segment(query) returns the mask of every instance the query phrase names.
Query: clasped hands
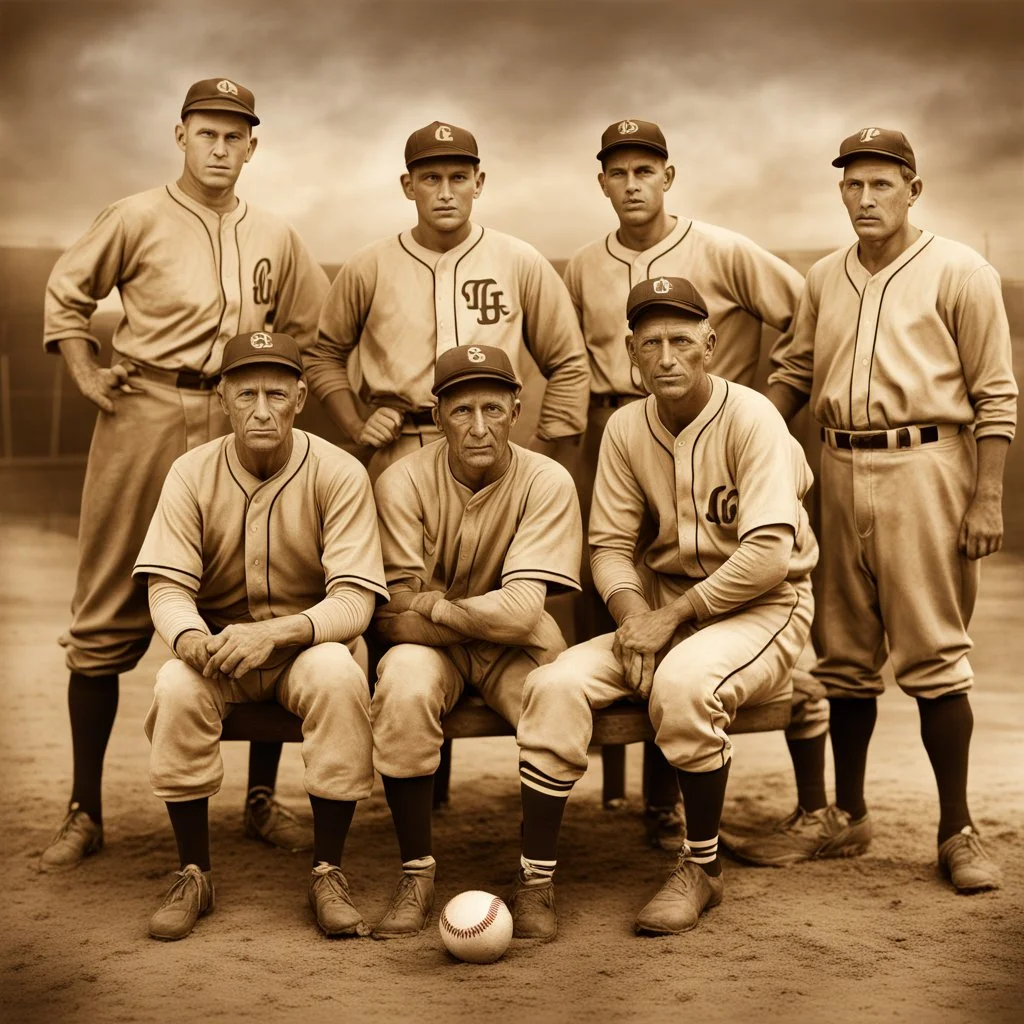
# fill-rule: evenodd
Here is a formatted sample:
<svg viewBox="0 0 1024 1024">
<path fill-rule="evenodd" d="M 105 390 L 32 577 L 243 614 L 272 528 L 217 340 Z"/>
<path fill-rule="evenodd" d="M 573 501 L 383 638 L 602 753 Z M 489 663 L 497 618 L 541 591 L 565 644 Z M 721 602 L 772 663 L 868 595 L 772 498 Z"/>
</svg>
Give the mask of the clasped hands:
<svg viewBox="0 0 1024 1024">
<path fill-rule="evenodd" d="M 635 612 L 624 617 L 616 631 L 612 651 L 623 667 L 626 684 L 636 691 L 642 700 L 648 700 L 652 687 L 657 655 L 666 648 L 671 641 L 680 621 L 677 611 L 670 605 L 654 611 Z"/>
<path fill-rule="evenodd" d="M 194 629 L 181 635 L 175 646 L 175 652 L 179 658 L 206 678 L 224 680 L 239 679 L 265 664 L 277 646 L 274 620 L 228 625 L 217 635 L 208 635 Z"/>
</svg>

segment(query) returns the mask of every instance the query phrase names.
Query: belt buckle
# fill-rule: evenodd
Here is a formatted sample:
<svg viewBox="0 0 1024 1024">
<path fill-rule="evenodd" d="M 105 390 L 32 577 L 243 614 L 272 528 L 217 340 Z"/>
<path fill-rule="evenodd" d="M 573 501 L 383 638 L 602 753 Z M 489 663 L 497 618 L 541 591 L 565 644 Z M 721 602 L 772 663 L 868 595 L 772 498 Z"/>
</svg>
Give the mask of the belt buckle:
<svg viewBox="0 0 1024 1024">
<path fill-rule="evenodd" d="M 867 449 L 871 448 L 871 438 L 875 435 L 871 434 L 859 434 L 851 433 L 849 439 L 852 448 L 859 449 Z"/>
</svg>

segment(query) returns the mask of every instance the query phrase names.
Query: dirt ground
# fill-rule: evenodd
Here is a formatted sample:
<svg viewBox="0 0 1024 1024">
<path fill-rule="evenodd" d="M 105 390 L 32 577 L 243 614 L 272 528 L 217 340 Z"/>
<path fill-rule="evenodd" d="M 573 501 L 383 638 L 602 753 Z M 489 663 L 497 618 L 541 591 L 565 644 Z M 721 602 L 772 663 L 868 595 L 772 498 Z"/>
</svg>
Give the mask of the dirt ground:
<svg viewBox="0 0 1024 1024">
<path fill-rule="evenodd" d="M 246 748 L 226 743 L 227 783 L 211 804 L 217 908 L 186 941 L 166 945 L 149 940 L 145 925 L 177 863 L 163 805 L 149 792 L 143 723 L 155 669 L 166 655 L 158 641 L 139 669 L 124 678 L 106 778 L 106 849 L 70 875 L 46 876 L 35 871 L 37 857 L 62 816 L 69 784 L 70 756 L 62 652 L 53 641 L 65 624 L 75 558 L 73 523 L 10 520 L 1 528 L 0 745 L 4 765 L 0 809 L 5 896 L 0 905 L 4 1021 L 512 1021 L 861 1021 L 976 1022 L 1020 1020 L 1024 950 L 1024 767 L 1021 608 L 1024 560 L 1003 554 L 987 563 L 975 626 L 977 683 L 971 789 L 975 817 L 1006 874 L 1002 892 L 957 897 L 937 875 L 934 838 L 937 804 L 912 701 L 893 691 L 882 701 L 869 769 L 869 798 L 877 836 L 867 856 L 769 871 L 726 863 L 726 900 L 685 937 L 640 940 L 631 933 L 632 917 L 671 867 L 671 858 L 644 847 L 638 811 L 639 750 L 629 752 L 631 809 L 613 814 L 601 808 L 599 764 L 576 789 L 567 813 L 558 874 L 559 938 L 550 946 L 513 946 L 496 965 L 471 967 L 448 958 L 435 927 L 407 942 L 332 941 L 319 936 L 306 904 L 306 855 L 284 855 L 241 837 Z M 504 894 L 516 866 L 519 812 L 513 739 L 461 740 L 455 747 L 451 809 L 437 818 L 438 903 L 469 887 Z M 783 738 L 777 733 L 738 737 L 726 815 L 731 824 L 754 825 L 783 816 L 795 802 Z M 356 901 L 370 922 L 381 914 L 398 875 L 398 854 L 380 786 L 357 811 L 344 862 Z M 283 757 L 280 790 L 288 804 L 308 816 L 296 747 Z"/>
</svg>

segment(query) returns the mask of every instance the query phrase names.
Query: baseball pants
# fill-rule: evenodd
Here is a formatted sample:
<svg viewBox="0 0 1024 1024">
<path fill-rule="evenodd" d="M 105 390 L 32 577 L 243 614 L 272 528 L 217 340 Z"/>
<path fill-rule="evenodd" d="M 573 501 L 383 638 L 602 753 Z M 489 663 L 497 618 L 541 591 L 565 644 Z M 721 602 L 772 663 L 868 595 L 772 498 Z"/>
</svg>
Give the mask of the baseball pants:
<svg viewBox="0 0 1024 1024">
<path fill-rule="evenodd" d="M 146 585 L 132 580 L 132 570 L 156 507 L 164 480 L 173 461 L 185 452 L 231 430 L 215 392 L 178 388 L 131 376 L 130 384 L 138 393 L 118 393 L 113 414 L 99 411 L 91 442 L 81 502 L 78 569 L 70 629 L 59 639 L 66 650 L 66 665 L 72 671 L 90 675 L 120 674 L 133 668 L 146 651 L 153 635 Z"/>
<path fill-rule="evenodd" d="M 911 449 L 854 451 L 823 448 L 820 476 L 823 509 L 820 542 L 819 616 L 814 629 L 822 653 L 814 673 L 831 697 L 875 697 L 885 689 L 880 671 L 888 653 L 898 685 L 912 696 L 931 698 L 968 690 L 974 677 L 967 657 L 972 645 L 967 632 L 977 593 L 981 566 L 958 551 L 958 533 L 975 487 L 976 455 L 973 434 L 968 431 Z"/>
<path fill-rule="evenodd" d="M 153 703 L 145 721 L 145 731 L 151 742 L 150 774 L 155 795 L 168 802 L 200 799 L 218 793 L 224 776 L 220 751 L 221 724 L 236 703 L 276 700 L 303 720 L 301 752 L 305 766 L 304 785 L 309 794 L 331 800 L 354 801 L 370 796 L 373 781 L 372 748 L 369 715 L 369 687 L 365 676 L 344 644 L 324 642 L 302 650 L 298 655 L 272 668 L 253 671 L 239 680 L 225 681 L 205 678 L 179 659 L 166 662 L 157 674 Z"/>
<path fill-rule="evenodd" d="M 373 737 L 373 765 L 381 775 L 397 778 L 410 778 L 433 774 L 438 768 L 443 740 L 442 718 L 453 709 L 469 684 L 484 698 L 485 703 L 515 727 L 520 718 L 525 681 L 533 670 L 554 660 L 566 647 L 553 620 L 544 631 L 552 637 L 546 647 L 511 647 L 477 641 L 445 648 L 403 643 L 390 648 L 378 664 L 378 676 L 370 708 Z"/>
<path fill-rule="evenodd" d="M 673 767 L 690 772 L 707 772 L 723 766 L 731 756 L 731 743 L 726 732 L 739 707 L 791 699 L 791 671 L 808 639 L 814 603 L 809 579 L 783 583 L 755 602 L 701 625 L 690 623 L 682 627 L 683 637 L 668 651 L 655 671 L 648 712 L 660 747 Z M 522 758 L 554 779 L 574 782 L 585 773 L 588 763 L 587 751 L 593 731 L 593 711 L 635 695 L 625 681 L 622 666 L 612 650 L 614 634 L 606 634 L 569 649 L 553 662 L 532 672 L 526 682 L 517 736 Z"/>
</svg>

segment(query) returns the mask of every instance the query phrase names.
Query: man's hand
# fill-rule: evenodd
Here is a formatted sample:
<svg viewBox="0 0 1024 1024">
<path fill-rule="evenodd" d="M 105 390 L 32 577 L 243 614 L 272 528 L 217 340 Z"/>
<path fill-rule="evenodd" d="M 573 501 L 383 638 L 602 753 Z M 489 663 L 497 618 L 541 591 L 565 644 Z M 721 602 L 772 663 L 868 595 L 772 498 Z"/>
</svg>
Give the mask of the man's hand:
<svg viewBox="0 0 1024 1024">
<path fill-rule="evenodd" d="M 395 409 L 387 407 L 381 407 L 374 410 L 364 423 L 361 431 L 356 439 L 358 444 L 379 449 L 396 441 L 400 435 L 404 417 L 402 413 Z"/>
<path fill-rule="evenodd" d="M 1003 523 L 1001 503 L 1001 496 L 991 497 L 976 495 L 969 505 L 960 527 L 958 543 L 959 550 L 971 560 L 979 559 L 994 553 L 1001 549 L 1003 540 Z"/>
<path fill-rule="evenodd" d="M 435 605 L 444 598 L 443 592 L 435 590 L 427 590 L 414 595 L 409 602 L 408 609 L 417 612 L 426 618 L 430 620 Z"/>
<path fill-rule="evenodd" d="M 218 634 L 208 639 L 207 646 L 210 656 L 202 674 L 209 679 L 221 674 L 228 678 L 239 679 L 266 663 L 277 646 L 276 638 L 277 630 L 274 620 L 228 625 Z"/>
<path fill-rule="evenodd" d="M 627 685 L 636 690 L 643 699 L 647 699 L 652 686 L 656 655 L 670 643 L 680 621 L 670 605 L 659 610 L 635 613 L 624 618 L 616 632 L 613 644 L 613 653 L 622 665 Z"/>
<path fill-rule="evenodd" d="M 210 636 L 197 629 L 191 629 L 180 635 L 175 644 L 175 653 L 177 657 L 195 671 L 203 675 L 210 657 L 207 647 Z"/>
</svg>

